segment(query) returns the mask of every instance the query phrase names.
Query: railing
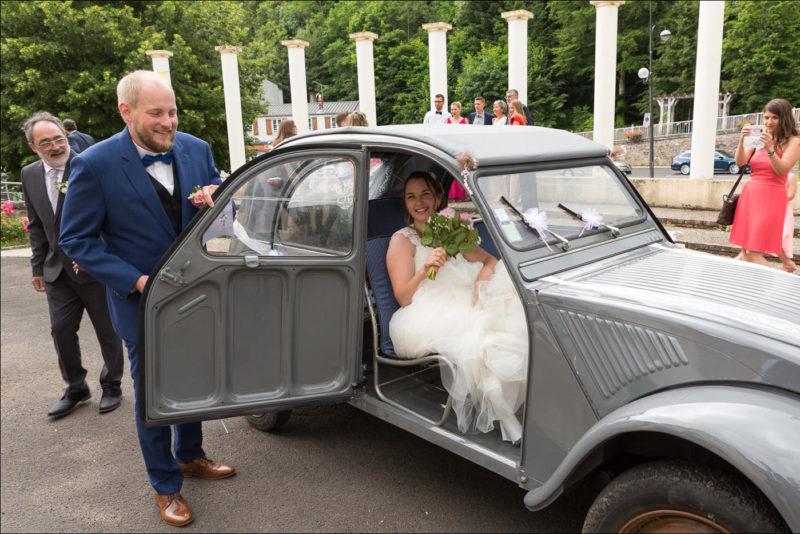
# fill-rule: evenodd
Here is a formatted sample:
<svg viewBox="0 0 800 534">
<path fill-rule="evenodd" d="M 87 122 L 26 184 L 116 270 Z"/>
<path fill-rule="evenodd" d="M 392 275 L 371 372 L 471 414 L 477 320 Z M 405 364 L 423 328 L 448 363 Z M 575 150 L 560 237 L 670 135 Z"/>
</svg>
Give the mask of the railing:
<svg viewBox="0 0 800 534">
<path fill-rule="evenodd" d="M 4 201 L 21 202 L 24 200 L 22 191 L 21 182 L 2 181 L 0 184 L 0 200 Z"/>
<path fill-rule="evenodd" d="M 717 118 L 716 132 L 725 133 L 738 130 L 743 123 L 762 124 L 763 112 L 722 117 Z M 654 139 L 662 139 L 671 137 L 691 134 L 693 120 L 655 124 L 653 132 Z M 649 138 L 649 127 L 643 126 L 629 126 L 631 127 L 618 128 L 614 130 L 614 143 L 621 143 L 627 141 L 625 134 L 630 132 L 641 131 L 644 139 Z M 800 125 L 800 108 L 792 108 L 795 119 Z M 593 139 L 593 132 L 575 132 L 589 139 Z"/>
</svg>

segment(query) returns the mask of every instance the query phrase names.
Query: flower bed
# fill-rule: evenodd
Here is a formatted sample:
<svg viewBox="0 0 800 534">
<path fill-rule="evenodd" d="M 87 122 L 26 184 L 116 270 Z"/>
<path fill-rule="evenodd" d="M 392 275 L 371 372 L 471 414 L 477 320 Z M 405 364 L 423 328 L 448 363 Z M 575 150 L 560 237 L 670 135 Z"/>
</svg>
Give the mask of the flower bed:
<svg viewBox="0 0 800 534">
<path fill-rule="evenodd" d="M 623 134 L 630 144 L 635 144 L 640 143 L 644 137 L 644 132 L 640 130 L 633 130 L 635 131 L 626 132 Z"/>
<path fill-rule="evenodd" d="M 12 202 L 8 201 L 2 203 L 2 211 L 0 211 L 0 246 L 4 247 L 20 245 L 25 245 L 29 243 L 28 236 L 28 229 L 27 227 L 29 222 L 27 217 L 20 218 L 15 216 Z"/>
</svg>

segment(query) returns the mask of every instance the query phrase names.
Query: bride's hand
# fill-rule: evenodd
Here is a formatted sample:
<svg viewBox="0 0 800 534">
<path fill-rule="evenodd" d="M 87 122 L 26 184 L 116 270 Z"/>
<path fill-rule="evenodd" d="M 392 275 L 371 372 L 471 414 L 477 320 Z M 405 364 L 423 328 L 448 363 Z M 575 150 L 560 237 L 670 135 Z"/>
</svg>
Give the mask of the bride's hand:
<svg viewBox="0 0 800 534">
<path fill-rule="evenodd" d="M 432 267 L 440 268 L 450 259 L 443 247 L 439 247 L 432 250 L 429 254 L 425 261 L 424 266 L 425 273 Z"/>
</svg>

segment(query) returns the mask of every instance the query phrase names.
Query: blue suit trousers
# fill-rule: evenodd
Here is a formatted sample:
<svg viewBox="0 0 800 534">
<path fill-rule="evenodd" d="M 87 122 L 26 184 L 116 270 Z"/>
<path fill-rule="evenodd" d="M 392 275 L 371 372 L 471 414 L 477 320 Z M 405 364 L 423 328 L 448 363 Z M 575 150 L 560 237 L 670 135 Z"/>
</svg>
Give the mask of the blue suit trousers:
<svg viewBox="0 0 800 534">
<path fill-rule="evenodd" d="M 138 383 L 138 343 L 125 339 L 124 342 L 127 349 L 130 362 L 130 368 L 134 383 L 136 428 L 150 483 L 158 494 L 167 495 L 180 491 L 184 476 L 177 462 L 189 463 L 204 454 L 202 447 L 202 422 L 174 425 L 174 456 L 172 450 L 172 428 L 168 426 L 146 428 L 141 426 L 139 415 L 141 407 Z"/>
</svg>

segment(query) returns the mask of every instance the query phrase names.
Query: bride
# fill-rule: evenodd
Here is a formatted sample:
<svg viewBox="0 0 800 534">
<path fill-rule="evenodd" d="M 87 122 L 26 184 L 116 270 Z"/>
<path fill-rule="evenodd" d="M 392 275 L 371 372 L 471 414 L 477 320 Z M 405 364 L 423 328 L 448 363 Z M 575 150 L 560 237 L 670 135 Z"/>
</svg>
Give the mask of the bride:
<svg viewBox="0 0 800 534">
<path fill-rule="evenodd" d="M 389 327 L 391 338 L 399 357 L 411 358 L 440 353 L 456 365 L 456 375 L 450 377 L 443 366 L 443 384 L 453 398 L 453 406 L 461 432 L 490 432 L 497 420 L 504 440 L 516 442 L 521 438 L 522 428 L 516 414 L 524 400 L 528 353 L 528 330 L 522 305 L 503 264 L 480 247 L 468 254 L 449 258 L 443 248 L 432 249 L 421 244 L 422 226 L 431 214 L 444 208 L 446 201 L 441 185 L 425 172 L 416 172 L 405 181 L 404 196 L 408 225 L 393 235 L 387 253 L 387 267 L 395 297 L 401 307 L 392 317 Z M 435 280 L 427 280 L 427 272 L 432 266 L 439 269 Z"/>
</svg>

